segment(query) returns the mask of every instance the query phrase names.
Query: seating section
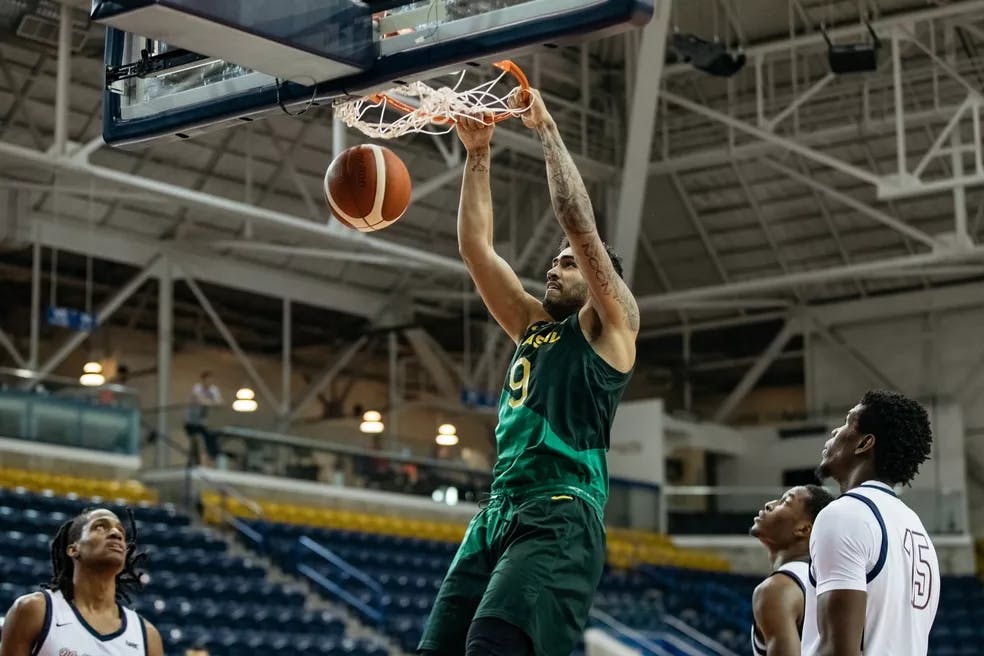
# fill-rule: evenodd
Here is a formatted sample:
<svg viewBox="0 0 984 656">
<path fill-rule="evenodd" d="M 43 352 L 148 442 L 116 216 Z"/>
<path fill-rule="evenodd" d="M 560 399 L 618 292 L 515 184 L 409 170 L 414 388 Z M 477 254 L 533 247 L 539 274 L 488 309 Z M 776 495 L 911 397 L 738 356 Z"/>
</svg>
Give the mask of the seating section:
<svg viewBox="0 0 984 656">
<path fill-rule="evenodd" d="M 984 642 L 984 589 L 979 578 L 971 576 L 945 577 L 942 582 L 940 608 L 934 625 L 929 652 L 935 656 L 969 656 L 981 653 Z"/>
<path fill-rule="evenodd" d="M 382 629 L 410 653 L 415 649 L 435 596 L 463 534 L 464 525 L 414 520 L 338 510 L 264 502 L 259 504 L 263 519 L 257 519 L 255 511 L 232 499 L 206 493 L 202 499 L 206 517 L 217 522 L 224 511 L 240 517 L 245 526 L 261 538 L 259 545 L 253 537 L 243 539 L 250 546 L 259 548 L 287 571 L 297 572 L 299 566 L 306 566 L 382 616 Z M 596 599 L 596 608 L 635 628 L 659 633 L 664 606 L 659 590 L 646 574 L 624 572 L 628 567 L 648 562 L 705 568 L 718 574 L 728 566 L 721 558 L 676 548 L 666 536 L 614 528 L 608 533 L 609 566 Z M 299 545 L 298 538 L 306 536 L 358 571 L 351 572 Z"/>
<path fill-rule="evenodd" d="M 663 629 L 658 609 L 674 616 L 738 653 L 749 653 L 748 632 L 752 621 L 751 594 L 762 577 L 721 573 L 712 573 L 666 567 L 643 566 L 630 575 L 625 576 L 622 590 L 600 590 L 595 606 L 605 604 L 607 612 L 623 623 L 644 634 L 653 634 Z M 935 656 L 968 656 L 981 653 L 980 645 L 984 643 L 984 587 L 978 578 L 971 576 L 950 576 L 943 579 L 940 607 L 931 637 L 929 653 Z M 640 576 L 648 587 L 639 587 Z"/>
<path fill-rule="evenodd" d="M 726 559 L 709 552 L 692 549 L 683 549 L 675 546 L 669 536 L 645 531 L 613 528 L 607 529 L 608 563 L 617 568 L 627 569 L 642 565 L 664 565 L 683 568 L 719 572 L 727 572 L 730 568 L 730 563 Z"/>
<path fill-rule="evenodd" d="M 340 511 L 262 503 L 264 519 L 260 520 L 246 509 L 228 503 L 226 509 L 243 517 L 245 523 L 263 538 L 263 548 L 287 570 L 306 563 L 359 600 L 382 611 L 386 630 L 406 651 L 415 647 L 437 589 L 457 546 L 457 536 L 449 526 Z M 736 653 L 748 653 L 751 621 L 751 593 L 762 577 L 727 573 L 719 558 L 676 549 L 666 536 L 622 530 L 609 530 L 609 566 L 596 595 L 594 607 L 656 642 L 666 629 L 665 615 L 676 617 Z M 932 638 L 931 653 L 947 656 L 969 656 L 984 639 L 984 589 L 977 578 L 948 577 L 944 582 L 941 609 Z M 307 550 L 298 548 L 297 539 L 305 534 L 383 587 L 381 595 L 354 575 L 343 572 Z M 217 515 L 218 498 L 205 498 L 205 506 Z M 456 540 L 441 540 L 446 535 Z"/>
<path fill-rule="evenodd" d="M 157 502 L 157 494 L 136 480 L 114 481 L 86 478 L 54 473 L 5 468 L 0 468 L 0 488 L 22 488 L 28 491 L 58 496 L 74 496 L 134 502 Z"/>
<path fill-rule="evenodd" d="M 257 561 L 228 554 L 227 544 L 210 530 L 191 526 L 189 518 L 169 505 L 154 505 L 144 501 L 130 504 L 137 520 L 139 548 L 148 553 L 146 586 L 130 605 L 158 627 L 165 642 L 165 654 L 182 654 L 186 648 L 198 644 L 206 645 L 211 656 L 230 656 L 244 653 L 365 656 L 381 656 L 388 651 L 377 641 L 354 639 L 346 631 L 344 618 L 336 613 L 308 609 L 304 591 L 268 581 L 266 568 Z M 50 540 L 60 525 L 88 506 L 98 505 L 123 513 L 123 505 L 75 495 L 57 496 L 49 490 L 38 493 L 19 487 L 0 489 L 0 579 L 0 605 L 5 610 L 18 596 L 38 590 L 38 584 L 50 580 Z M 87 480 L 82 488 L 106 494 L 106 483 Z M 124 485 L 118 489 L 125 491 L 138 489 Z M 146 496 L 144 491 L 133 496 Z"/>
<path fill-rule="evenodd" d="M 118 483 L 0 470 L 0 597 L 2 608 L 50 578 L 50 540 L 59 526 L 86 506 L 101 505 L 122 513 L 127 503 L 137 517 L 140 548 L 149 554 L 146 585 L 132 606 L 161 629 L 166 653 L 179 654 L 195 644 L 205 645 L 213 656 L 252 653 L 316 655 L 381 656 L 389 651 L 380 641 L 352 638 L 341 615 L 310 608 L 301 589 L 270 582 L 262 562 L 229 554 L 226 542 L 209 530 L 192 526 L 189 518 L 172 506 L 150 503 L 155 495 L 138 483 Z M 321 575 L 331 595 L 356 609 L 369 609 L 373 621 L 407 653 L 414 650 L 438 589 L 463 533 L 462 525 L 273 503 L 261 503 L 262 520 L 241 503 L 206 494 L 202 500 L 206 517 L 215 522 L 223 511 L 238 515 L 253 538 L 246 541 L 288 572 Z M 672 627 L 671 615 L 735 653 L 749 653 L 748 632 L 751 622 L 751 594 L 761 577 L 727 573 L 720 558 L 678 549 L 665 536 L 615 529 L 609 531 L 609 562 L 595 598 L 593 624 L 604 624 L 606 614 L 658 645 L 691 641 L 692 653 L 715 653 Z M 976 577 L 948 577 L 944 579 L 940 612 L 931 639 L 930 652 L 937 656 L 971 656 L 984 641 L 984 588 Z M 298 542 L 303 535 L 330 552 L 328 559 Z M 40 481 L 57 485 L 64 495 L 42 487 Z M 73 485 L 95 498 L 69 491 Z M 10 485 L 28 480 L 32 488 Z"/>
<path fill-rule="evenodd" d="M 262 517 L 269 521 L 293 525 L 390 536 L 459 543 L 464 535 L 465 525 L 461 523 L 439 522 L 335 509 L 268 502 L 258 502 Z M 676 547 L 667 536 L 643 531 L 610 528 L 607 532 L 608 561 L 613 567 L 628 568 L 643 564 L 664 565 L 713 571 L 726 571 L 730 568 L 727 560 L 710 553 Z M 243 502 L 230 498 L 222 498 L 216 493 L 205 493 L 202 498 L 206 521 L 220 523 L 223 511 L 242 518 L 256 518 L 256 513 Z"/>
<path fill-rule="evenodd" d="M 739 653 L 750 653 L 749 633 L 752 623 L 751 596 L 755 587 L 761 580 L 760 576 L 726 573 L 715 573 L 671 567 L 648 566 L 639 567 L 638 574 L 644 577 L 658 593 L 659 600 L 665 612 L 677 618 L 732 650 Z M 621 617 L 629 618 L 623 622 L 644 633 L 660 630 L 659 622 L 640 616 L 636 623 L 631 612 L 631 603 Z"/>
</svg>

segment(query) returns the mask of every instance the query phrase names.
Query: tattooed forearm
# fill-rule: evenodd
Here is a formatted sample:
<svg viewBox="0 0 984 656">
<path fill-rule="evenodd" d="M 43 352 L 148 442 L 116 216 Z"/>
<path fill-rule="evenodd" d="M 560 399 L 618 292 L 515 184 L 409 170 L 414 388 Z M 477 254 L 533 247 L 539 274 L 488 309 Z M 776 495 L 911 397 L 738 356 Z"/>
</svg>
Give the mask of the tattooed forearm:
<svg viewBox="0 0 984 656">
<path fill-rule="evenodd" d="M 590 198 L 573 160 L 566 148 L 555 125 L 551 123 L 537 129 L 542 143 L 548 176 L 548 182 L 555 214 L 568 236 L 590 233 L 596 229 Z"/>
<path fill-rule="evenodd" d="M 588 263 L 588 274 L 597 281 L 601 294 L 607 296 L 612 295 L 612 277 L 616 275 L 609 262 L 606 266 L 600 258 L 607 257 L 607 253 L 602 252 L 600 253 L 594 240 L 584 241 L 581 247 L 582 251 L 587 259 Z"/>
<path fill-rule="evenodd" d="M 488 149 L 485 150 L 470 152 L 467 159 L 467 165 L 470 172 L 479 173 L 489 173 L 489 159 L 490 153 Z"/>
<path fill-rule="evenodd" d="M 596 281 L 599 295 L 613 297 L 618 303 L 626 323 L 630 329 L 635 331 L 639 330 L 640 320 L 638 306 L 627 286 L 615 271 L 606 252 L 598 247 L 597 239 L 584 241 L 581 245 L 581 249 L 587 259 L 588 267 L 587 275 Z"/>
</svg>

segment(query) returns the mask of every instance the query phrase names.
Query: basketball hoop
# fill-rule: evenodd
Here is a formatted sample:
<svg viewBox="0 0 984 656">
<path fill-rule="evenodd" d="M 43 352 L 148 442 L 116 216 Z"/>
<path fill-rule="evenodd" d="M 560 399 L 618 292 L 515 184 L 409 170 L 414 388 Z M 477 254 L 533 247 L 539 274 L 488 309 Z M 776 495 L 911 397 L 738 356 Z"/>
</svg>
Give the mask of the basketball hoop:
<svg viewBox="0 0 984 656">
<path fill-rule="evenodd" d="M 334 114 L 348 126 L 358 129 L 370 138 L 390 139 L 413 132 L 438 135 L 452 131 L 458 119 L 488 113 L 494 123 L 522 114 L 529 109 L 529 104 L 519 109 L 510 108 L 507 101 L 515 93 L 524 94 L 528 100 L 529 83 L 522 70 L 511 61 L 505 60 L 492 64 L 503 72 L 495 79 L 469 89 L 460 89 L 465 76 L 462 72 L 455 87 L 434 88 L 420 81 L 368 96 L 335 102 Z M 512 76 L 519 86 L 503 96 L 496 95 L 492 90 L 507 75 Z M 401 114 L 394 120 L 387 118 L 387 112 Z"/>
</svg>

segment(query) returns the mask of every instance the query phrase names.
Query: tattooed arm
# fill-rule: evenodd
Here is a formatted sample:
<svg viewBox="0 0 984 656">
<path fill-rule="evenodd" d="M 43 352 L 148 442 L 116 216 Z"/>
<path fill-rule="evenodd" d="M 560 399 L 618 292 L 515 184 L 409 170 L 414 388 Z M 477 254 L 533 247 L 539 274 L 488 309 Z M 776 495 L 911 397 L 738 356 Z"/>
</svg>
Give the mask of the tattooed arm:
<svg viewBox="0 0 984 656">
<path fill-rule="evenodd" d="M 549 319 L 540 302 L 524 290 L 518 277 L 505 260 L 495 252 L 493 244 L 493 210 L 490 179 L 490 142 L 494 126 L 466 119 L 458 122 L 458 134 L 468 153 L 463 176 L 457 224 L 459 251 L 479 292 L 489 311 L 506 333 L 517 343 L 532 322 Z"/>
<path fill-rule="evenodd" d="M 533 97 L 532 107 L 523 117 L 524 124 L 536 130 L 542 143 L 554 212 L 570 242 L 578 266 L 582 271 L 591 292 L 592 303 L 604 327 L 627 331 L 634 340 L 639 328 L 640 318 L 637 304 L 627 285 L 616 272 L 598 232 L 589 195 L 573 160 L 563 142 L 556 124 L 548 113 L 538 92 L 531 90 Z"/>
</svg>

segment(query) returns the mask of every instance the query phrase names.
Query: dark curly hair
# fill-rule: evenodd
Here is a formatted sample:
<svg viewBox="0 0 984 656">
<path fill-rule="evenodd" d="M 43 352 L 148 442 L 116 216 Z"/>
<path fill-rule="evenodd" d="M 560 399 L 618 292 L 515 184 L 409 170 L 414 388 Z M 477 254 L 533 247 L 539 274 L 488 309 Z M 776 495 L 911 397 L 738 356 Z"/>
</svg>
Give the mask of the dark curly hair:
<svg viewBox="0 0 984 656">
<path fill-rule="evenodd" d="M 820 486 L 811 484 L 804 486 L 809 493 L 809 497 L 805 504 L 806 511 L 812 520 L 815 520 L 821 510 L 834 500 L 834 497 L 824 488 Z"/>
<path fill-rule="evenodd" d="M 603 242 L 603 245 L 616 272 L 620 278 L 624 278 L 623 271 L 622 259 L 607 242 Z M 561 241 L 558 250 L 563 250 L 571 245 L 569 239 L 565 236 Z"/>
<path fill-rule="evenodd" d="M 62 524 L 51 543 L 52 579 L 46 584 L 42 584 L 43 588 L 60 591 L 70 601 L 74 596 L 74 562 L 67 552 L 68 546 L 78 541 L 90 514 L 100 508 L 86 508 L 76 517 Z M 116 597 L 118 601 L 129 602 L 133 593 L 142 589 L 141 573 L 137 568 L 146 560 L 146 554 L 137 552 L 137 536 L 136 525 L 132 510 L 127 507 L 127 514 L 130 526 L 126 548 L 125 563 L 123 569 L 116 577 Z"/>
<path fill-rule="evenodd" d="M 873 434 L 876 438 L 874 449 L 874 466 L 877 477 L 889 483 L 909 485 L 918 472 L 920 465 L 931 456 L 932 434 L 929 418 L 925 408 L 917 402 L 897 392 L 881 390 L 868 390 L 860 401 L 862 407 L 856 421 L 860 435 Z"/>
</svg>

